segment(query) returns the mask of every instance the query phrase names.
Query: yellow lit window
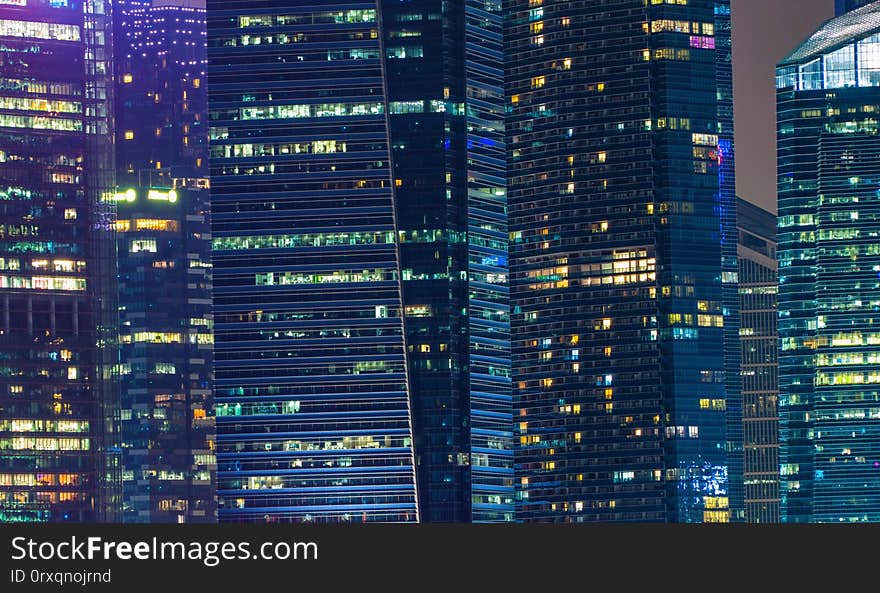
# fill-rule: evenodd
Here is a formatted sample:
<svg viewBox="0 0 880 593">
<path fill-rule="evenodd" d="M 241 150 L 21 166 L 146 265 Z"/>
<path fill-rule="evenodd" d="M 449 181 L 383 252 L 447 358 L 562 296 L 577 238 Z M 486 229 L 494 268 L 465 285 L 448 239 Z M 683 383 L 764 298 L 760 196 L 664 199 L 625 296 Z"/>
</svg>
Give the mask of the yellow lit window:
<svg viewBox="0 0 880 593">
<path fill-rule="evenodd" d="M 127 84 L 133 82 L 133 77 L 131 73 L 125 73 L 123 76 L 123 83 Z"/>
<path fill-rule="evenodd" d="M 563 69 L 567 70 L 571 69 L 572 63 L 572 59 L 570 58 L 565 58 L 563 61 Z"/>
<path fill-rule="evenodd" d="M 76 220 L 77 218 L 77 210 L 74 208 L 67 208 L 64 212 L 64 219 L 67 220 Z"/>
<path fill-rule="evenodd" d="M 200 78 L 196 78 L 194 79 L 193 80 L 193 88 L 200 88 Z"/>
<path fill-rule="evenodd" d="M 124 139 L 126 140 L 130 140 L 134 139 L 134 132 L 131 130 L 126 130 L 124 133 Z"/>
<path fill-rule="evenodd" d="M 545 76 L 539 76 L 531 78 L 531 88 L 541 88 L 545 86 L 546 80 Z"/>
<path fill-rule="evenodd" d="M 560 24 L 562 27 L 566 27 L 570 26 L 570 18 L 568 17 L 564 17 L 560 19 Z"/>
</svg>

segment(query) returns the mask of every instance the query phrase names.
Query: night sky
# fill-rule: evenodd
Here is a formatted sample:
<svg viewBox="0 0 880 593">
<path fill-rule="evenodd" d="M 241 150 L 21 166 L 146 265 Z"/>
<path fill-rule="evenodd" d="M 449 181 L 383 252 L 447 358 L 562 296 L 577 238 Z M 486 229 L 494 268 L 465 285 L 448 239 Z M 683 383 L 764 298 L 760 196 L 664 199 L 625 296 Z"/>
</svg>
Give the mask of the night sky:
<svg viewBox="0 0 880 593">
<path fill-rule="evenodd" d="M 737 195 L 776 213 L 775 186 L 775 64 L 797 46 L 825 20 L 833 15 L 833 0 L 732 0 L 735 102 L 735 134 L 737 165 Z"/>
</svg>

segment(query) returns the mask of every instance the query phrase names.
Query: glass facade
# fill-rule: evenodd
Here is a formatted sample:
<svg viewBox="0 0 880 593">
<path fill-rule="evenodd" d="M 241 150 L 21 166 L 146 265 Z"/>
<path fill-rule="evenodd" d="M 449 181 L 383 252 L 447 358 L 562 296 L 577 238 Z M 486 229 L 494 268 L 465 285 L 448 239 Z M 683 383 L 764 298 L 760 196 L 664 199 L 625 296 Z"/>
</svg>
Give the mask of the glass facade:
<svg viewBox="0 0 880 593">
<path fill-rule="evenodd" d="M 100 0 L 77 4 L 33 0 L 0 6 L 0 38 L 3 44 L 3 60 L 0 66 L 0 269 L 0 351 L 3 361 L 0 376 L 0 522 L 86 522 L 117 519 L 118 493 L 117 409 L 109 376 L 114 360 L 115 309 L 112 266 L 112 206 L 103 199 L 114 185 L 110 106 L 109 4 Z"/>
<path fill-rule="evenodd" d="M 500 0 L 420 1 L 404 3 L 380 2 L 381 34 L 385 48 L 385 67 L 403 295 L 412 398 L 421 518 L 424 522 L 513 521 L 513 461 L 511 421 L 505 158 Z M 424 104 L 422 111 L 399 107 Z"/>
<path fill-rule="evenodd" d="M 746 520 L 744 502 L 744 437 L 741 363 L 742 357 L 739 335 L 741 317 L 740 313 L 738 245 L 738 200 L 736 194 L 736 175 L 735 160 L 731 12 L 729 2 L 716 2 L 714 6 L 718 127 L 718 153 L 719 209 L 721 224 L 722 276 L 722 306 L 724 329 L 725 385 L 726 393 L 726 447 L 730 516 L 730 522 L 741 522 Z"/>
<path fill-rule="evenodd" d="M 835 0 L 835 10 L 837 15 L 839 15 L 870 3 L 874 0 Z"/>
<path fill-rule="evenodd" d="M 878 237 L 880 216 L 880 138 L 876 114 L 880 108 L 880 81 L 863 74 L 874 71 L 874 48 L 880 40 L 880 2 L 875 2 L 826 23 L 777 67 L 778 197 L 779 328 L 781 508 L 783 522 L 871 522 L 880 520 L 880 416 L 877 364 L 880 359 L 880 335 L 875 332 L 880 301 Z"/>
<path fill-rule="evenodd" d="M 744 502 L 745 520 L 750 523 L 779 523 L 778 395 L 777 308 L 778 285 L 776 253 L 776 216 L 744 200 L 739 200 L 737 207 L 738 222 L 739 290 L 741 324 L 739 330 L 742 354 L 741 373 L 742 378 L 744 461 Z"/>
<path fill-rule="evenodd" d="M 116 231 L 119 267 L 120 365 L 118 372 L 121 395 L 123 522 L 154 523 L 216 522 L 216 508 L 214 482 L 214 414 L 212 394 L 212 332 L 210 254 L 209 200 L 205 180 L 181 179 L 171 188 L 130 188 L 118 191 Z"/>
<path fill-rule="evenodd" d="M 729 431 L 728 420 L 740 412 L 738 381 L 725 375 L 738 364 L 739 345 L 723 343 L 731 336 L 737 341 L 735 200 L 733 196 L 731 91 L 728 2 L 670 2 L 634 0 L 606 3 L 513 0 L 510 5 L 507 35 L 508 154 L 515 431 L 519 444 L 516 464 L 520 520 L 544 522 L 632 521 L 649 522 L 726 522 L 743 517 L 729 485 L 729 452 L 740 452 L 737 421 Z"/>
<path fill-rule="evenodd" d="M 510 397 L 502 80 L 500 3 L 423 1 L 396 3 L 319 1 L 311 4 L 219 1 L 208 3 L 209 91 L 215 295 L 219 502 L 221 521 L 369 522 L 374 521 L 504 521 L 513 519 L 513 471 Z"/>
<path fill-rule="evenodd" d="M 118 208 L 117 235 L 121 356 L 117 374 L 121 390 L 123 522 L 174 523 L 216 521 L 213 394 L 212 375 L 213 317 L 211 311 L 210 234 L 207 165 L 206 11 L 184 6 L 161 5 L 141 0 L 121 0 L 114 4 L 114 51 L 117 188 L 113 199 Z"/>
</svg>

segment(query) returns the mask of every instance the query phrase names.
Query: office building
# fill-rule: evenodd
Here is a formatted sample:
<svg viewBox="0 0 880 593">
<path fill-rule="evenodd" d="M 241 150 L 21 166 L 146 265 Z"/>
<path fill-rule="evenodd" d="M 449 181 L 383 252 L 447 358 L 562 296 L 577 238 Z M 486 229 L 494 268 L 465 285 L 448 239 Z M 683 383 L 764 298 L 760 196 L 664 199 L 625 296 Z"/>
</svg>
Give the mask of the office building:
<svg viewBox="0 0 880 593">
<path fill-rule="evenodd" d="M 877 114 L 880 109 L 880 2 L 874 2 L 828 21 L 777 66 L 779 330 L 779 388 L 781 489 L 781 515 L 784 522 L 871 522 L 880 520 L 880 334 L 876 328 L 880 320 L 880 247 L 880 139 Z"/>
<path fill-rule="evenodd" d="M 740 313 L 741 318 L 740 331 L 742 351 L 743 445 L 745 454 L 744 465 L 744 502 L 745 520 L 750 523 L 779 523 L 778 397 L 777 298 L 778 286 L 776 252 L 776 215 L 740 198 L 737 204 Z"/>
<path fill-rule="evenodd" d="M 122 443 L 122 521 L 143 523 L 216 522 L 212 345 L 213 317 L 211 311 L 209 184 L 207 179 L 206 26 L 204 9 L 175 2 L 127 0 L 115 4 L 116 143 L 118 188 L 115 193 L 118 215 L 116 223 L 119 283 L 120 364 L 117 371 L 120 388 Z"/>
<path fill-rule="evenodd" d="M 120 359 L 119 371 L 122 437 L 123 522 L 144 523 L 216 522 L 213 395 L 212 390 L 212 336 L 209 205 L 207 188 L 197 186 L 196 180 L 178 179 L 172 188 L 129 188 L 118 192 L 116 229 L 119 273 Z"/>
<path fill-rule="evenodd" d="M 407 3 L 317 0 L 310 3 L 208 1 L 209 109 L 211 156 L 219 516 L 221 521 L 340 522 L 473 522 L 513 520 L 513 462 L 510 397 L 506 206 L 500 2 L 418 0 Z"/>
<path fill-rule="evenodd" d="M 75 522 L 114 521 L 118 498 L 117 411 L 110 372 L 115 361 L 115 302 L 113 285 L 112 204 L 104 199 L 112 192 L 114 181 L 112 142 L 109 3 L 99 0 L 84 3 L 53 0 L 6 2 L 0 9 L 0 40 L 4 46 L 0 72 L 0 298 L 0 354 L 3 360 L 0 376 L 0 522 Z"/>
<path fill-rule="evenodd" d="M 742 520 L 741 437 L 739 377 L 729 377 L 739 363 L 735 210 L 731 102 L 729 2 L 702 0 L 681 3 L 635 0 L 596 3 L 512 1 L 506 32 L 512 336 L 515 427 L 519 445 L 516 463 L 519 520 L 530 522 L 725 522 Z"/>
</svg>

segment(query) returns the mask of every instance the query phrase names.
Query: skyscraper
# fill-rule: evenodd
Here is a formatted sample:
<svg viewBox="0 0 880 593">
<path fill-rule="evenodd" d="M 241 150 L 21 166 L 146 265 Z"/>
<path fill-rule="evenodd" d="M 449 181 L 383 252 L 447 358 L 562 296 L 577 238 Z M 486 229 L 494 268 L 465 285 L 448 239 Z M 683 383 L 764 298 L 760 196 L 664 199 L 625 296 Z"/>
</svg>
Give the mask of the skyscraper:
<svg viewBox="0 0 880 593">
<path fill-rule="evenodd" d="M 212 380 L 211 247 L 207 169 L 206 27 L 205 11 L 176 0 L 157 2 L 126 0 L 115 5 L 116 143 L 119 187 L 115 193 L 118 215 L 116 224 L 119 279 L 120 364 L 119 372 L 122 442 L 123 522 L 216 522 L 215 441 Z"/>
<path fill-rule="evenodd" d="M 880 2 L 875 2 L 828 21 L 788 56 L 777 67 L 779 325 L 781 508 L 783 522 L 855 522 L 880 520 L 880 373 L 880 332 L 876 331 L 880 316 L 880 247 L 880 138 L 876 114 L 880 109 Z"/>
<path fill-rule="evenodd" d="M 737 332 L 735 199 L 733 190 L 732 145 L 729 2 L 696 0 L 683 4 L 629 0 L 586 4 L 517 0 L 511 2 L 506 37 L 507 73 L 512 333 L 516 429 L 520 444 L 516 466 L 521 520 L 547 522 L 627 521 L 722 522 L 741 519 L 742 490 L 731 485 L 729 476 L 741 471 L 738 417 L 740 406 L 737 380 L 726 375 L 738 362 Z"/>
<path fill-rule="evenodd" d="M 744 502 L 745 520 L 750 523 L 775 523 L 779 521 L 778 397 L 777 299 L 778 285 L 776 254 L 776 216 L 745 200 L 739 200 L 737 207 L 740 311 L 741 319 L 740 332 L 742 348 L 743 446 L 745 455 L 744 464 Z"/>
<path fill-rule="evenodd" d="M 320 0 L 310 3 L 209 1 L 209 90 L 216 339 L 219 501 L 221 521 L 508 521 L 513 519 L 513 472 L 510 389 L 500 2 L 418 0 L 406 3 Z"/>
<path fill-rule="evenodd" d="M 101 0 L 82 3 L 59 0 L 7 1 L 0 9 L 0 39 L 4 45 L 0 75 L 0 315 L 0 350 L 3 360 L 0 376 L 0 521 L 81 522 L 116 519 L 113 510 L 118 503 L 115 400 L 108 374 L 115 360 L 115 308 L 112 267 L 112 204 L 105 199 L 113 189 L 109 4 Z"/>
<path fill-rule="evenodd" d="M 118 192 L 116 229 L 119 277 L 120 359 L 119 371 L 122 438 L 123 521 L 143 523 L 216 522 L 216 503 L 212 382 L 212 336 L 210 250 L 207 187 L 192 186 L 194 180 L 176 178 L 174 187 L 131 187 Z"/>
</svg>

